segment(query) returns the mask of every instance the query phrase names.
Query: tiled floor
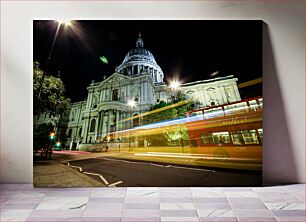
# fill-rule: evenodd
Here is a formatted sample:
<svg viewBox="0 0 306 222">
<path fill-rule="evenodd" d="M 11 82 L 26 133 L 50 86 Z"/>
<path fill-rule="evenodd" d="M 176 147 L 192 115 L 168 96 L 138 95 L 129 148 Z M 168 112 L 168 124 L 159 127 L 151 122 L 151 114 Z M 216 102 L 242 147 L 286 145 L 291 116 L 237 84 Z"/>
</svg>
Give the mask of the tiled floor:
<svg viewBox="0 0 306 222">
<path fill-rule="evenodd" d="M 1 184 L 1 222 L 12 221 L 91 221 L 108 221 L 112 222 L 121 221 L 150 221 L 154 222 L 159 221 L 189 222 L 200 221 L 260 222 L 273 222 L 277 221 L 284 222 L 305 222 L 305 185 L 293 185 L 255 188 L 156 188 L 64 188 L 34 188 L 29 184 Z"/>
</svg>

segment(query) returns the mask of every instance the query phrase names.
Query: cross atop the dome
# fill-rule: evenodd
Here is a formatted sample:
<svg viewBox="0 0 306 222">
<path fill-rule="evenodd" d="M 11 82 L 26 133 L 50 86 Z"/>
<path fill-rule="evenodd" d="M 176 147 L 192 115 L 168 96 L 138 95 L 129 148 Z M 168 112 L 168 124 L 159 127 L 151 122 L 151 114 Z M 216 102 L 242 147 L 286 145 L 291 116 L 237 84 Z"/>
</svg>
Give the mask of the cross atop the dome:
<svg viewBox="0 0 306 222">
<path fill-rule="evenodd" d="M 144 46 L 144 45 L 143 41 L 141 37 L 141 33 L 139 30 L 139 36 L 136 43 L 136 47 L 139 48 L 137 47 L 143 48 Z"/>
</svg>

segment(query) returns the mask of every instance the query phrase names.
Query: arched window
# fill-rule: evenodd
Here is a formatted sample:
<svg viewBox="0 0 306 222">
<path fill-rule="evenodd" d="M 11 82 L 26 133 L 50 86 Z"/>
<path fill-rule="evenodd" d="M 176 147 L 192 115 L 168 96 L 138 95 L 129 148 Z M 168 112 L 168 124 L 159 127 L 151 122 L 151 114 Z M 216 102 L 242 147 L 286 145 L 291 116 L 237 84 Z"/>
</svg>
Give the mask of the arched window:
<svg viewBox="0 0 306 222">
<path fill-rule="evenodd" d="M 90 132 L 94 132 L 95 130 L 95 128 L 96 120 L 94 119 L 91 120 L 90 128 Z"/>
<path fill-rule="evenodd" d="M 68 136 L 66 137 L 71 138 L 72 133 L 72 129 L 69 129 L 68 134 Z"/>
</svg>

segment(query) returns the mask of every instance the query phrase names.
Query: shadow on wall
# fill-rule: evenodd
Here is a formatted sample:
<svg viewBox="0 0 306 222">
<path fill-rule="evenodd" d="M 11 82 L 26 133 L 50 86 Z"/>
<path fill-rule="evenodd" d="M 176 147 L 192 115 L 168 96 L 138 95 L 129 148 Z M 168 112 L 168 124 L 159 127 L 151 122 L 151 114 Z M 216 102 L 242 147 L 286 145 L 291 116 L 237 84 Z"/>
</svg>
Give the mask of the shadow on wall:
<svg viewBox="0 0 306 222">
<path fill-rule="evenodd" d="M 264 185 L 285 184 L 298 182 L 297 171 L 293 154 L 292 143 L 292 138 L 290 138 L 288 126 L 288 121 L 286 117 L 285 106 L 286 102 L 284 100 L 280 86 L 280 82 L 278 78 L 278 71 L 275 62 L 272 42 L 271 42 L 268 24 L 263 23 L 263 85 L 264 107 L 264 120 L 263 124 L 264 128 L 263 157 L 263 181 Z"/>
</svg>

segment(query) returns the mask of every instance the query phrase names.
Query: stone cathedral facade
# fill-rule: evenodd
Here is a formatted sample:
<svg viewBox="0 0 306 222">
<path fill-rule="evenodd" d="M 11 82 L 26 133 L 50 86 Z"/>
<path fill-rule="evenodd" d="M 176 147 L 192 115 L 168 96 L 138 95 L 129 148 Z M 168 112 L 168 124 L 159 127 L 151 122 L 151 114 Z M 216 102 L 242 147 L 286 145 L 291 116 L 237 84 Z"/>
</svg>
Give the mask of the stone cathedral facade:
<svg viewBox="0 0 306 222">
<path fill-rule="evenodd" d="M 105 136 L 109 133 L 126 129 L 131 127 L 128 121 L 121 121 L 127 118 L 149 111 L 151 106 L 162 101 L 169 101 L 171 95 L 171 91 L 164 81 L 164 74 L 161 68 L 157 63 L 152 53 L 148 50 L 144 48 L 144 44 L 140 34 L 136 42 L 136 47 L 128 52 L 123 61 L 116 69 L 112 75 L 100 82 L 92 82 L 88 87 L 88 96 L 86 100 L 74 103 L 73 102 L 69 117 L 68 127 L 66 132 L 67 136 L 67 141 L 66 145 L 73 149 L 77 148 L 81 144 L 91 144 L 101 142 Z M 180 85 L 179 90 L 186 94 L 187 98 L 197 101 L 204 107 L 208 107 L 212 105 L 218 105 L 241 100 L 237 85 L 237 79 L 232 76 L 227 76 L 187 83 Z M 128 101 L 134 101 L 136 105 L 132 107 L 128 105 Z"/>
</svg>

